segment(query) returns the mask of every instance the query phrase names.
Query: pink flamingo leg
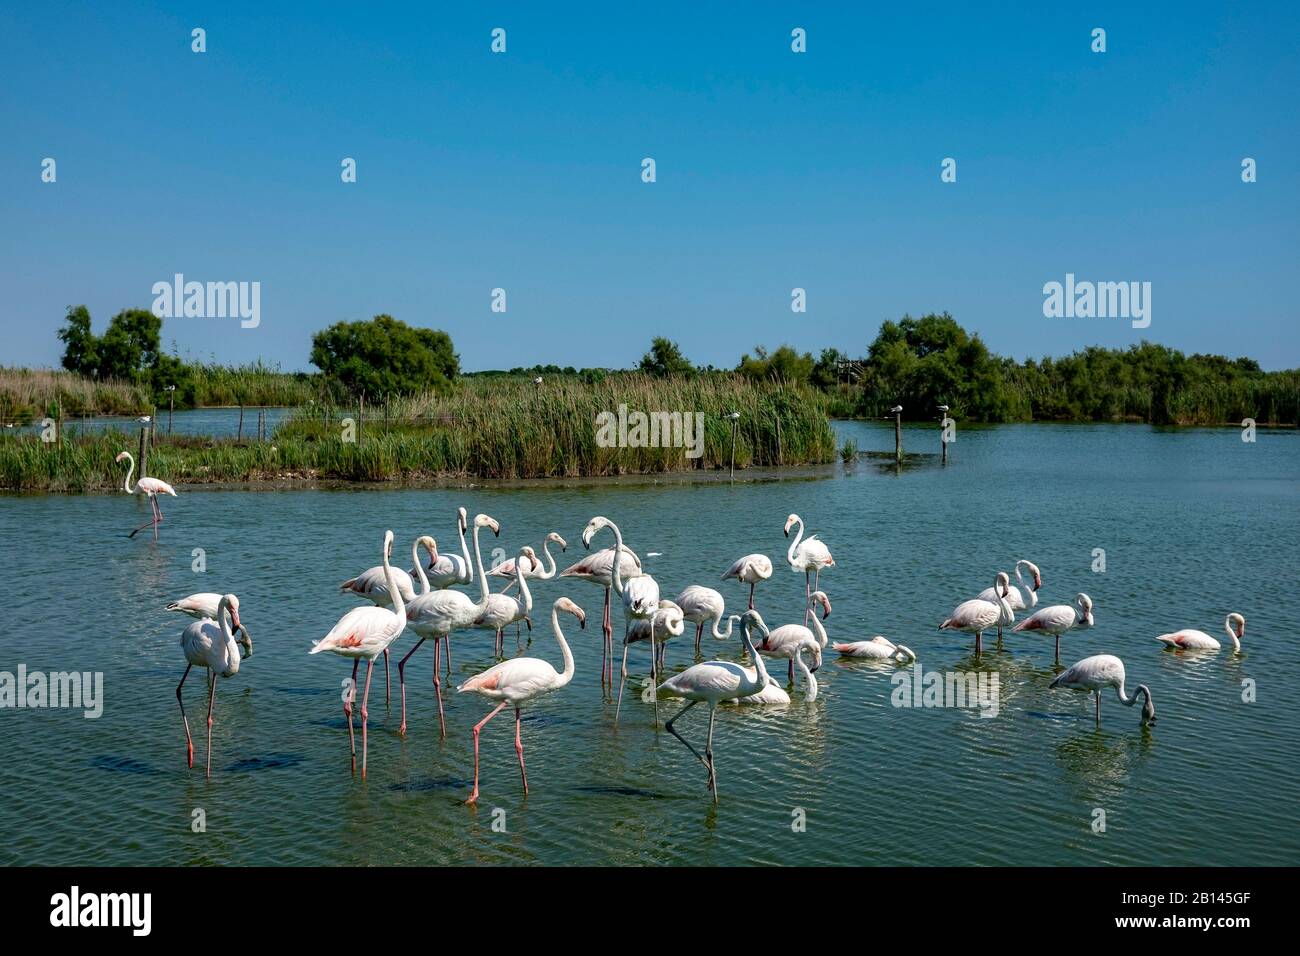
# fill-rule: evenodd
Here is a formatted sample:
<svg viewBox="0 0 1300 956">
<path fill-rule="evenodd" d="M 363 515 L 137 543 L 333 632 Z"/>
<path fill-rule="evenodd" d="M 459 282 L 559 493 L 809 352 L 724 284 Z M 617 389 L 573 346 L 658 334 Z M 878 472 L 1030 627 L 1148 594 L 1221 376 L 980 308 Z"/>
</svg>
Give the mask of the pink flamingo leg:
<svg viewBox="0 0 1300 956">
<path fill-rule="evenodd" d="M 695 644 L 695 651 L 697 658 L 700 654 L 701 650 L 701 641 L 704 628 L 704 624 L 702 622 L 697 625 L 697 632 Z"/>
<path fill-rule="evenodd" d="M 445 643 L 446 667 L 446 675 L 450 678 L 452 666 L 451 654 L 452 656 L 451 636 L 450 632 L 444 637 Z"/>
<path fill-rule="evenodd" d="M 811 614 L 811 588 L 809 572 L 805 570 L 806 590 L 806 606 L 804 622 L 805 627 L 808 625 Z"/>
<path fill-rule="evenodd" d="M 349 691 L 344 703 L 344 712 L 347 717 L 353 770 L 355 773 L 355 741 L 353 719 L 353 708 L 352 704 L 355 697 L 356 683 L 356 677 L 360 659 L 354 659 L 354 663 Z"/>
<path fill-rule="evenodd" d="M 182 693 L 183 685 L 193 665 L 188 665 L 176 690 L 176 694 L 181 711 L 187 740 L 187 757 L 188 765 L 191 769 L 193 765 L 193 746 L 192 739 L 186 715 L 183 704 Z"/>
<path fill-rule="evenodd" d="M 386 647 L 383 652 L 385 667 L 385 680 L 386 684 L 385 693 L 385 702 L 387 708 L 391 701 L 390 692 L 391 688 L 389 663 L 390 659 L 389 651 Z"/>
<path fill-rule="evenodd" d="M 398 663 L 400 692 L 402 708 L 402 720 L 399 729 L 399 734 L 404 735 L 407 727 L 406 718 L 406 699 L 404 675 L 404 668 L 408 659 L 415 653 L 426 639 L 422 637 Z"/>
<path fill-rule="evenodd" d="M 524 795 L 528 795 L 528 786 L 523 754 L 523 747 L 521 737 L 521 710 L 516 706 L 516 732 L 515 747 L 519 761 L 523 786 Z"/>
<path fill-rule="evenodd" d="M 754 609 L 754 594 L 756 582 L 751 582 L 749 597 L 748 607 L 749 611 Z"/>
<path fill-rule="evenodd" d="M 441 736 L 445 738 L 446 734 L 445 727 L 445 721 L 441 691 L 440 668 L 440 659 L 442 638 L 435 636 L 434 640 L 435 644 L 434 649 L 435 657 L 433 671 L 433 679 L 438 705 Z"/>
<path fill-rule="evenodd" d="M 206 776 L 210 778 L 211 760 L 212 747 L 211 740 L 215 699 L 216 675 L 209 670 L 210 690 L 210 695 L 207 722 L 207 763 Z"/>
<path fill-rule="evenodd" d="M 502 701 L 499 705 L 488 714 L 484 719 L 474 726 L 473 733 L 475 764 L 473 789 L 465 804 L 476 804 L 479 794 L 479 739 L 481 730 L 486 723 L 506 706 L 506 702 Z"/>
<path fill-rule="evenodd" d="M 373 659 L 368 661 L 367 678 L 361 708 L 363 747 L 362 778 L 365 779 L 367 772 L 368 738 L 368 698 L 374 664 Z"/>
</svg>

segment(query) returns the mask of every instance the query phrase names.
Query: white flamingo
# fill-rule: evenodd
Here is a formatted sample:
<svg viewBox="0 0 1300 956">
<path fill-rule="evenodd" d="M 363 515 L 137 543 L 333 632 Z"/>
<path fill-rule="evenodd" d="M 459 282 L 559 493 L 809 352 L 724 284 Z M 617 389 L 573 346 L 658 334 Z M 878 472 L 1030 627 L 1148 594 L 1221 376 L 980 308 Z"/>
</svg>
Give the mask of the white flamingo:
<svg viewBox="0 0 1300 956">
<path fill-rule="evenodd" d="M 813 638 L 805 638 L 796 648 L 794 662 L 804 677 L 805 685 L 805 701 L 810 702 L 816 700 L 819 692 L 819 686 L 814 673 L 820 666 L 821 650 Z M 791 703 L 790 693 L 770 679 L 768 685 L 760 692 L 750 696 L 723 701 L 724 704 L 739 705 L 753 704 L 768 705 L 782 705 Z M 806 651 L 814 655 L 815 665 L 810 669 L 802 657 Z M 755 669 L 745 668 L 751 672 Z"/>
<path fill-rule="evenodd" d="M 627 676 L 626 664 L 628 649 L 632 644 L 647 641 L 651 641 L 652 669 L 662 670 L 664 650 L 668 639 L 681 635 L 685 628 L 682 610 L 676 603 L 665 599 L 660 601 L 658 610 L 649 618 L 631 620 L 625 632 L 620 686 L 616 711 L 616 721 L 621 708 L 621 701 Z M 655 700 L 657 716 L 657 697 Z"/>
<path fill-rule="evenodd" d="M 602 687 L 607 683 L 612 686 L 613 665 L 612 623 L 610 609 L 610 593 L 612 586 L 613 548 L 606 548 L 589 555 L 560 573 L 558 577 L 575 577 L 600 586 L 605 590 L 602 617 L 603 648 L 602 665 Z M 619 572 L 622 578 L 631 578 L 642 574 L 640 559 L 631 549 L 625 547 L 620 555 Z"/>
<path fill-rule="evenodd" d="M 902 665 L 916 661 L 916 654 L 904 645 L 896 644 L 879 634 L 870 639 L 853 642 L 833 642 L 832 649 L 843 656 L 861 659 L 894 660 Z"/>
<path fill-rule="evenodd" d="M 813 671 L 821 665 L 821 652 L 828 642 L 827 635 L 822 623 L 831 613 L 831 605 L 826 593 L 819 590 L 811 595 L 812 605 L 821 605 L 823 612 L 820 621 L 815 613 L 810 617 L 815 632 L 802 624 L 787 624 L 766 632 L 763 640 L 757 644 L 758 651 L 769 656 L 789 659 L 788 682 L 794 683 L 795 654 L 811 640 L 816 646 Z"/>
<path fill-rule="evenodd" d="M 790 514 L 785 522 L 784 533 L 789 538 L 791 526 L 797 525 L 798 529 L 787 553 L 787 561 L 793 571 L 805 573 L 806 593 L 806 604 L 805 623 L 812 615 L 812 592 L 819 589 L 819 576 L 823 568 L 835 567 L 835 563 L 826 545 L 813 534 L 804 540 L 804 521 L 796 514 Z"/>
<path fill-rule="evenodd" d="M 550 532 L 543 543 L 543 561 L 536 560 L 535 550 L 523 563 L 523 572 L 525 577 L 536 580 L 550 580 L 556 577 L 558 568 L 554 557 L 549 551 L 549 543 L 553 542 L 559 544 L 562 551 L 567 551 L 567 541 L 556 532 Z M 508 559 L 488 572 L 489 576 L 494 576 L 513 579 L 515 575 L 516 559 Z M 516 585 L 512 579 L 503 590 L 507 591 Z"/>
<path fill-rule="evenodd" d="M 457 522 L 458 534 L 461 547 L 461 554 L 438 553 L 426 570 L 431 589 L 445 589 L 455 585 L 468 585 L 473 583 L 475 574 L 465 536 L 468 526 L 468 516 L 465 507 L 459 507 L 457 514 Z M 414 570 L 411 577 L 415 577 Z"/>
<path fill-rule="evenodd" d="M 521 708 L 523 704 L 564 687 L 572 680 L 575 671 L 573 657 L 561 629 L 558 616 L 560 611 L 572 614 L 578 619 L 581 628 L 585 628 L 586 613 L 568 598 L 562 597 L 555 601 L 552 612 L 552 627 L 563 657 L 563 671 L 558 673 L 548 661 L 536 658 L 516 658 L 499 663 L 458 686 L 458 693 L 473 692 L 501 703 L 473 728 L 475 768 L 473 789 L 466 803 L 473 804 L 479 797 L 479 736 L 484 725 L 508 704 L 514 706 L 516 721 L 515 747 L 520 766 L 524 795 L 528 794 L 528 788 L 521 735 Z"/>
<path fill-rule="evenodd" d="M 199 620 L 207 619 L 216 620 L 218 616 L 220 603 L 224 595 L 213 592 L 199 592 L 165 605 L 165 610 L 177 611 Z M 252 647 L 251 636 L 248 632 L 246 626 L 241 623 L 235 630 L 244 636 L 236 640 L 243 648 L 243 658 L 252 657 Z"/>
<path fill-rule="evenodd" d="M 677 596 L 674 603 L 680 608 L 685 620 L 696 625 L 695 652 L 698 656 L 701 648 L 701 640 L 706 624 L 710 624 L 712 636 L 716 639 L 725 640 L 731 637 L 734 616 L 728 618 L 726 631 L 720 630 L 719 625 L 725 612 L 725 602 L 723 596 L 716 590 L 701 585 L 692 585 L 682 590 Z"/>
<path fill-rule="evenodd" d="M 773 566 L 770 558 L 765 554 L 753 553 L 737 559 L 722 576 L 722 580 L 734 578 L 743 583 L 748 583 L 750 587 L 748 609 L 753 609 L 754 603 L 754 591 L 756 583 L 769 579 L 773 572 Z"/>
<path fill-rule="evenodd" d="M 1195 629 L 1184 629 L 1173 633 L 1161 635 L 1156 639 L 1172 648 L 1194 650 L 1209 650 L 1216 651 L 1220 649 L 1220 642 L 1206 633 Z M 1226 617 L 1224 625 L 1225 631 L 1232 640 L 1235 654 L 1241 652 L 1241 639 L 1244 635 L 1246 619 L 1240 613 L 1232 612 Z"/>
<path fill-rule="evenodd" d="M 241 656 L 232 631 L 242 629 L 239 616 L 239 599 L 233 594 L 225 594 L 219 598 L 215 619 L 205 617 L 188 625 L 182 633 L 179 642 L 187 660 L 187 667 L 176 689 L 176 695 L 181 710 L 187 741 L 187 759 L 189 767 L 193 768 L 193 745 L 182 696 L 183 685 L 192 667 L 199 666 L 208 670 L 209 698 L 207 718 L 207 762 L 206 775 L 210 778 L 212 749 L 212 730 L 217 678 L 232 678 L 240 670 Z"/>
<path fill-rule="evenodd" d="M 1070 666 L 1050 683 L 1049 688 L 1061 687 L 1094 693 L 1096 702 L 1096 723 L 1100 727 L 1101 691 L 1107 687 L 1113 687 L 1120 702 L 1127 706 L 1132 706 L 1140 696 L 1145 697 L 1142 712 L 1142 723 L 1155 721 L 1155 710 L 1150 689 L 1145 685 L 1138 685 L 1132 697 L 1128 697 L 1125 692 L 1125 668 L 1121 659 L 1115 656 L 1102 654 L 1088 657 Z"/>
<path fill-rule="evenodd" d="M 1093 627 L 1095 622 L 1092 612 L 1093 603 L 1089 596 L 1081 592 L 1076 596 L 1074 605 L 1054 605 L 1043 608 L 1014 626 L 1012 632 L 1031 631 L 1053 635 L 1055 639 L 1055 659 L 1059 662 L 1059 642 L 1061 634 L 1074 629 L 1082 630 Z"/>
<path fill-rule="evenodd" d="M 435 655 L 433 677 L 439 712 L 440 734 L 445 737 L 446 733 L 439 664 L 440 649 L 443 641 L 447 643 L 446 652 L 449 669 L 450 663 L 450 635 L 455 630 L 470 627 L 486 610 L 489 597 L 487 578 L 482 565 L 479 530 L 484 527 L 492 528 L 495 533 L 499 531 L 498 523 L 488 515 L 480 514 L 475 516 L 474 529 L 475 564 L 480 584 L 480 600 L 476 602 L 463 592 L 449 589 L 427 589 L 413 600 L 408 608 L 407 623 L 420 639 L 398 663 L 402 703 L 402 721 L 398 732 L 404 735 L 407 727 L 404 669 L 408 660 L 428 638 L 433 638 Z M 417 562 L 417 570 L 423 586 L 426 579 Z"/>
<path fill-rule="evenodd" d="M 1013 612 L 1028 610 L 1036 606 L 1038 602 L 1037 592 L 1042 586 L 1041 572 L 1036 564 L 1024 559 L 1016 561 L 1015 569 L 1016 585 L 1010 586 L 1007 596 L 1008 604 Z M 976 596 L 978 599 L 994 602 L 996 598 L 995 587 L 989 587 Z M 1032 586 L 1026 583 L 1022 575 L 1022 567 L 1030 571 L 1032 578 Z M 1002 622 L 998 623 L 999 647 L 1002 639 Z"/>
<path fill-rule="evenodd" d="M 504 652 L 504 628 L 510 624 L 525 620 L 531 612 L 533 604 L 532 594 L 527 585 L 523 569 L 526 561 L 536 562 L 535 550 L 525 545 L 521 550 L 519 558 L 514 564 L 516 585 L 520 588 L 518 597 L 503 593 L 489 594 L 483 611 L 471 626 L 475 628 L 495 631 L 494 653 L 501 656 Z"/>
<path fill-rule="evenodd" d="M 943 623 L 939 624 L 939 629 L 952 629 L 975 634 L 975 653 L 980 655 L 982 646 L 982 632 L 995 625 L 1009 623 L 1015 618 L 1007 600 L 1009 589 L 1009 575 L 1004 572 L 998 572 L 994 584 L 996 601 L 983 600 L 978 598 L 962 602 Z"/>
<path fill-rule="evenodd" d="M 128 451 L 122 451 L 115 458 L 115 464 L 125 459 L 129 464 L 123 487 L 126 493 L 131 494 L 141 493 L 147 496 L 151 507 L 152 520 L 133 530 L 128 536 L 133 538 L 140 531 L 152 525 L 156 537 L 158 524 L 163 521 L 163 514 L 157 503 L 157 496 L 165 494 L 175 497 L 177 493 L 171 485 L 157 478 L 143 476 L 138 480 L 133 488 L 131 482 L 135 467 L 134 459 Z"/>
<path fill-rule="evenodd" d="M 355 697 L 357 667 L 362 659 L 367 661 L 366 683 L 361 708 L 363 739 L 362 777 L 366 777 L 368 749 L 368 697 L 375 659 L 403 632 L 407 620 L 405 602 L 397 585 L 390 562 L 393 539 L 392 530 L 385 532 L 383 547 L 383 566 L 386 573 L 388 591 L 393 597 L 393 609 L 375 605 L 353 608 L 311 649 L 310 654 L 328 651 L 353 660 L 352 681 L 343 705 L 348 724 L 353 766 L 355 772 L 355 743 L 352 714 L 352 701 Z"/>
<path fill-rule="evenodd" d="M 757 610 L 748 610 L 740 617 L 742 642 L 754 661 L 754 669 L 748 669 L 731 661 L 711 661 L 695 664 L 667 680 L 656 689 L 658 698 L 681 698 L 687 701 L 686 705 L 666 722 L 666 728 L 684 744 L 706 768 L 710 787 L 715 804 L 718 796 L 712 744 L 717 706 L 721 701 L 744 697 L 761 692 L 771 682 L 762 658 L 756 651 L 749 634 L 751 625 L 766 637 L 768 630 Z M 709 725 L 704 756 L 675 731 L 674 723 L 701 701 L 709 705 Z"/>
</svg>

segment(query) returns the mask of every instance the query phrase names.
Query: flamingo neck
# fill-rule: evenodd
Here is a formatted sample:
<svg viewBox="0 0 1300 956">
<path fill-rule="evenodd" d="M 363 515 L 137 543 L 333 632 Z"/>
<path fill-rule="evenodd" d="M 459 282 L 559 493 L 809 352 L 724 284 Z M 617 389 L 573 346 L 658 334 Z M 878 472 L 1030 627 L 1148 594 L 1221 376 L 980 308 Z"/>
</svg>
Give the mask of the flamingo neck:
<svg viewBox="0 0 1300 956">
<path fill-rule="evenodd" d="M 807 666 L 802 657 L 803 649 L 801 646 L 796 653 L 796 661 L 797 665 L 801 670 L 806 681 L 807 693 L 807 700 L 811 702 L 816 699 L 818 692 L 818 685 L 814 674 Z"/>
<path fill-rule="evenodd" d="M 227 597 L 223 596 L 219 603 L 217 611 L 217 618 L 224 642 L 226 657 L 226 669 L 231 672 L 237 671 L 241 658 L 231 625 L 232 614 Z"/>
<path fill-rule="evenodd" d="M 419 556 L 419 540 L 417 539 L 412 546 L 412 558 L 421 586 L 421 594 L 425 594 L 429 593 L 431 589 L 430 584 Z M 436 552 L 432 552 L 432 557 L 436 561 Z"/>
<path fill-rule="evenodd" d="M 613 589 L 622 597 L 624 589 L 620 571 L 623 542 L 620 529 L 613 522 L 609 522 L 608 526 L 612 531 L 615 537 L 615 543 L 611 573 L 611 581 Z"/>
<path fill-rule="evenodd" d="M 515 562 L 515 580 L 520 592 L 519 602 L 524 609 L 526 614 L 531 612 L 533 604 L 532 596 L 527 584 L 527 579 L 524 574 L 523 569 L 523 563 L 524 555 L 521 553 Z"/>
<path fill-rule="evenodd" d="M 788 564 L 795 564 L 795 556 L 801 542 L 804 530 L 804 524 L 802 518 L 796 516 L 796 522 L 797 528 L 795 536 L 788 550 L 787 555 Z"/>
<path fill-rule="evenodd" d="M 466 540 L 465 535 L 465 527 L 463 523 L 458 520 L 458 531 L 465 572 L 464 579 L 457 583 L 469 584 L 472 579 L 472 569 L 473 565 Z"/>
<path fill-rule="evenodd" d="M 712 619 L 711 628 L 712 636 L 716 639 L 723 640 L 730 639 L 733 631 L 733 625 L 736 618 L 734 615 L 728 618 L 726 631 L 721 631 L 719 625 L 723 616 L 723 610 L 719 609 Z"/>
<path fill-rule="evenodd" d="M 129 465 L 124 482 L 124 489 L 126 493 L 130 494 L 134 493 L 131 480 L 133 476 L 135 468 L 135 463 L 133 457 L 128 453 L 124 453 Z"/>
<path fill-rule="evenodd" d="M 1225 630 L 1232 641 L 1235 652 L 1240 652 L 1241 644 L 1236 632 L 1232 626 L 1231 617 L 1225 619 Z"/>
<path fill-rule="evenodd" d="M 757 687 L 755 693 L 760 692 L 767 687 L 771 680 L 762 657 L 755 649 L 750 636 L 748 622 L 742 618 L 741 625 L 741 638 L 746 650 L 753 659 L 755 664 L 756 678 Z"/>
<path fill-rule="evenodd" d="M 570 647 L 563 634 L 559 620 L 559 611 L 558 607 L 553 607 L 551 620 L 554 634 L 562 652 L 563 660 L 563 669 L 554 687 L 562 687 L 568 684 L 573 678 L 575 671 L 574 661 Z"/>
<path fill-rule="evenodd" d="M 473 531 L 475 564 L 481 592 L 480 607 L 486 607 L 489 593 L 487 579 L 481 557 L 480 538 L 480 526 L 476 523 Z"/>
<path fill-rule="evenodd" d="M 828 641 L 827 633 L 814 609 L 811 621 L 816 634 L 817 639 L 821 648 L 826 648 Z"/>
<path fill-rule="evenodd" d="M 538 570 L 535 575 L 539 580 L 550 580 L 554 578 L 558 571 L 558 567 L 555 558 L 549 551 L 549 538 L 543 541 L 543 552 L 545 561 L 550 567 L 546 570 Z"/>
<path fill-rule="evenodd" d="M 386 543 L 384 551 L 383 565 L 386 585 L 393 604 L 393 611 L 401 623 L 399 629 L 406 626 L 406 610 L 404 600 L 398 587 L 392 571 L 389 554 L 389 548 Z"/>
</svg>

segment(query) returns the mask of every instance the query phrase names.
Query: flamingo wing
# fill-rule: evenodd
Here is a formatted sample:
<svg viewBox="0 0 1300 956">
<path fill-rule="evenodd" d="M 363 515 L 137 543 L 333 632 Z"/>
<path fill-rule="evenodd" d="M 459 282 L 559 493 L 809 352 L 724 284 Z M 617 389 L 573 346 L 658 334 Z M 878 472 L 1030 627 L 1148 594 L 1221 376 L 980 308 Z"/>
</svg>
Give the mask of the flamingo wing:
<svg viewBox="0 0 1300 956">
<path fill-rule="evenodd" d="M 457 692 L 475 692 L 512 701 L 521 701 L 533 698 L 553 689 L 559 676 L 552 665 L 548 662 L 537 658 L 515 658 L 497 664 L 457 686 Z"/>
<path fill-rule="evenodd" d="M 1042 631 L 1053 633 L 1070 629 L 1077 622 L 1077 615 L 1074 607 L 1070 605 L 1054 605 L 1039 610 L 1013 627 L 1012 631 Z"/>
<path fill-rule="evenodd" d="M 328 651 L 353 656 L 367 657 L 376 655 L 389 645 L 400 633 L 399 618 L 390 610 L 376 606 L 364 606 L 352 609 L 340 619 L 327 635 L 315 644 L 309 653 L 313 654 Z"/>
</svg>

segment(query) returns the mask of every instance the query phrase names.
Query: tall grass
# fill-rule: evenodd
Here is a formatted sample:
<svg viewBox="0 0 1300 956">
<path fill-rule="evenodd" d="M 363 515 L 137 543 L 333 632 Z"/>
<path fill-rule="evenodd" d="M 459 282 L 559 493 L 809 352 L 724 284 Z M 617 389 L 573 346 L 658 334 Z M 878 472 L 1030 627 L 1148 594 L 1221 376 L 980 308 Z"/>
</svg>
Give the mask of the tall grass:
<svg viewBox="0 0 1300 956">
<path fill-rule="evenodd" d="M 154 405 L 147 389 L 129 382 L 115 380 L 93 381 L 71 372 L 64 371 L 0 367 L 0 422 L 25 424 L 48 415 L 54 417 L 61 411 L 65 417 L 106 414 L 137 415 L 148 411 Z"/>
<path fill-rule="evenodd" d="M 292 406 L 303 405 L 310 401 L 320 402 L 333 400 L 332 392 L 319 373 L 287 373 L 259 362 L 240 366 L 227 366 L 212 364 L 196 364 L 190 366 L 195 386 L 195 404 L 199 406 L 231 406 L 238 405 L 269 406 Z"/>
</svg>

